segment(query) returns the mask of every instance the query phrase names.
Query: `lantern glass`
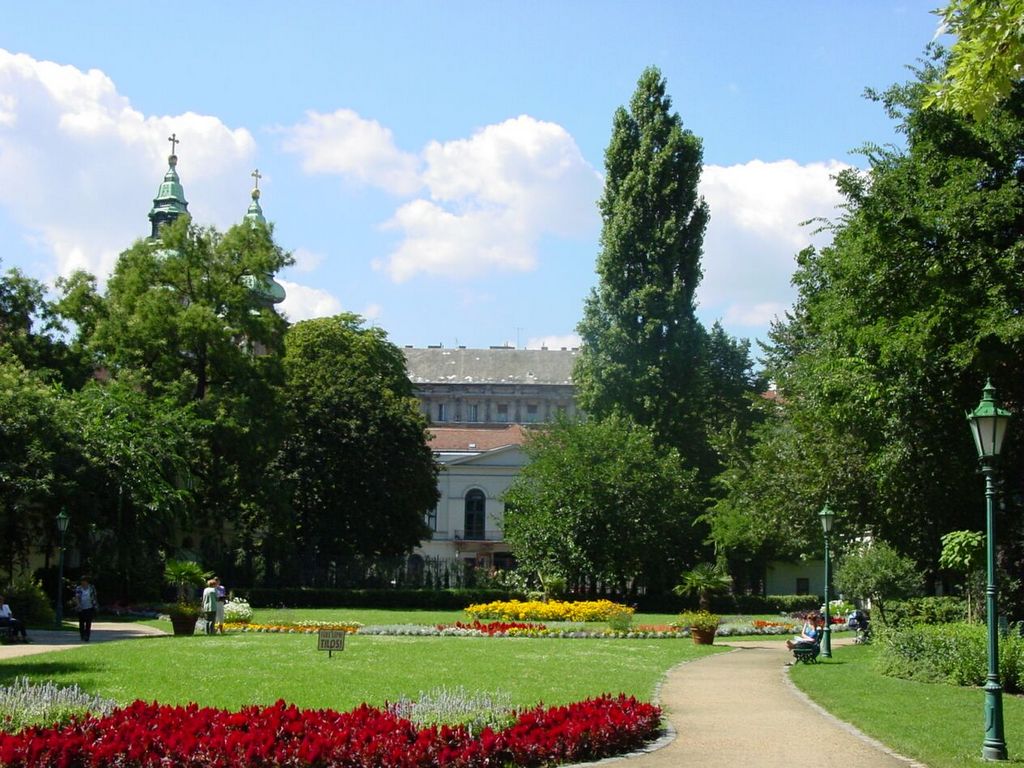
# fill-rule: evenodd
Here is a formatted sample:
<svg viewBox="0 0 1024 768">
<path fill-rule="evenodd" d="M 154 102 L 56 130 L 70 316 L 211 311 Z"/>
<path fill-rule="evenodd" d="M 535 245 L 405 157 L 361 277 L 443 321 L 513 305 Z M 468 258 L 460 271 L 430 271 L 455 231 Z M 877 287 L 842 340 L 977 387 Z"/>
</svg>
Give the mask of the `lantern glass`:
<svg viewBox="0 0 1024 768">
<path fill-rule="evenodd" d="M 819 514 L 819 517 L 825 534 L 829 534 L 831 532 L 835 514 L 826 504 Z"/>
<path fill-rule="evenodd" d="M 70 518 L 63 509 L 57 516 L 57 524 L 59 532 L 62 534 L 66 533 L 70 522 Z"/>
</svg>

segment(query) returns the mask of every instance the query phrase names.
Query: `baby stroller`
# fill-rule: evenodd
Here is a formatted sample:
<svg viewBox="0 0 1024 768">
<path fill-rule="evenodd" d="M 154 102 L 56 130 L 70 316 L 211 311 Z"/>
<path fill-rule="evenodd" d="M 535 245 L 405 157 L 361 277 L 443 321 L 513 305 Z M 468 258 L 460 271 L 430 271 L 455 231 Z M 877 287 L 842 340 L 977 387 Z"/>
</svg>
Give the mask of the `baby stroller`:
<svg viewBox="0 0 1024 768">
<path fill-rule="evenodd" d="M 857 636 L 854 641 L 856 643 L 866 643 L 870 641 L 870 623 L 867 615 L 862 609 L 857 609 L 847 615 L 847 624 L 849 629 L 857 632 Z"/>
</svg>

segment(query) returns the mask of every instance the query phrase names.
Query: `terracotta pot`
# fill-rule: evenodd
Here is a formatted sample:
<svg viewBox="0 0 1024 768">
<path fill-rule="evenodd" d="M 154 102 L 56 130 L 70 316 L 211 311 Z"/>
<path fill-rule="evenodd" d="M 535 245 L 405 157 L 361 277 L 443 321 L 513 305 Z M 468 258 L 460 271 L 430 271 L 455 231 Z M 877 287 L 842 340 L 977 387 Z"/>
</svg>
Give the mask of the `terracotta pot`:
<svg viewBox="0 0 1024 768">
<path fill-rule="evenodd" d="M 714 643 L 715 635 L 715 630 L 703 630 L 695 628 L 690 628 L 690 634 L 694 644 L 703 645 L 709 645 Z"/>
<path fill-rule="evenodd" d="M 194 635 L 197 618 L 193 616 L 170 616 L 174 636 L 190 636 Z"/>
</svg>

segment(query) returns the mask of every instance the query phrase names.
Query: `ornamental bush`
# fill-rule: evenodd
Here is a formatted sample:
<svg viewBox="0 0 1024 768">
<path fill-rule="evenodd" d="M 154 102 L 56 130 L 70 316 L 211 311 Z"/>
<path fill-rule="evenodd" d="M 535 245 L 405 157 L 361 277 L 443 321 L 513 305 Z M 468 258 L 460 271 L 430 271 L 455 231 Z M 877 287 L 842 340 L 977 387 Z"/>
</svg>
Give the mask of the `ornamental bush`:
<svg viewBox="0 0 1024 768">
<path fill-rule="evenodd" d="M 984 684 L 987 671 L 987 631 L 985 625 L 955 623 L 943 625 L 918 625 L 882 628 L 876 635 L 880 650 L 876 663 L 880 672 L 890 676 L 929 682 L 943 682 L 963 686 L 980 686 Z M 999 671 L 1003 689 L 1008 693 L 1021 693 L 1024 680 L 1024 638 L 1020 633 L 1020 625 L 1014 625 L 1008 634 L 999 639 Z"/>
<path fill-rule="evenodd" d="M 538 707 L 519 713 L 509 727 L 496 731 L 486 726 L 475 738 L 464 725 L 421 727 L 389 711 L 363 705 L 345 714 L 326 709 L 302 710 L 280 701 L 268 707 L 251 706 L 235 712 L 189 705 L 176 707 L 138 701 L 102 717 L 88 716 L 58 727 L 30 727 L 17 734 L 0 734 L 0 764 L 8 768 L 36 768 L 40 766 L 86 766 L 102 768 L 178 765 L 193 768 L 267 768 L 290 766 L 344 765 L 350 768 L 427 768 L 441 764 L 470 768 L 489 766 L 534 766 L 598 759 L 636 749 L 659 732 L 661 709 L 620 694 L 617 698 L 608 695 L 559 707 Z"/>
<path fill-rule="evenodd" d="M 620 622 L 625 615 L 632 616 L 635 609 L 607 600 L 569 602 L 565 601 L 528 601 L 511 600 L 469 605 L 465 610 L 470 617 L 476 619 L 494 619 L 508 621 L 559 621 L 588 622 L 607 621 L 614 615 Z"/>
<path fill-rule="evenodd" d="M 116 702 L 86 693 L 78 686 L 61 687 L 52 682 L 40 684 L 31 683 L 27 677 L 19 677 L 10 686 L 0 686 L 0 731 L 15 733 L 30 725 L 50 725 L 67 723 L 75 716 L 81 716 L 89 712 L 95 715 L 106 715 L 114 709 Z"/>
<path fill-rule="evenodd" d="M 246 623 L 251 622 L 253 615 L 253 610 L 246 600 L 239 598 L 232 598 L 225 603 L 224 610 L 225 621 L 233 623 Z"/>
<path fill-rule="evenodd" d="M 964 621 L 967 617 L 967 603 L 965 599 L 953 596 L 929 596 L 899 601 L 890 601 L 886 606 L 886 623 L 891 626 L 905 626 L 915 624 L 945 624 Z"/>
</svg>

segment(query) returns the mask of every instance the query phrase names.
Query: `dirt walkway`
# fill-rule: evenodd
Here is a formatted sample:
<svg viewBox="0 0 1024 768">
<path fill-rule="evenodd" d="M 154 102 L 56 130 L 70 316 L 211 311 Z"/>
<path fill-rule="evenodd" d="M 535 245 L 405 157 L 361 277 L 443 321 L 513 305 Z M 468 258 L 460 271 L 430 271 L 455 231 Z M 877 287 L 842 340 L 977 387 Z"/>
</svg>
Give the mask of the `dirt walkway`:
<svg viewBox="0 0 1024 768">
<path fill-rule="evenodd" d="M 660 691 L 660 698 L 676 736 L 664 747 L 638 756 L 605 760 L 601 765 L 629 768 L 684 768 L 688 766 L 755 765 L 759 768 L 791 768 L 808 763 L 808 749 L 817 753 L 826 744 L 829 754 L 840 755 L 843 768 L 906 768 L 921 765 L 888 751 L 885 747 L 820 710 L 789 682 L 786 663 L 792 658 L 782 642 L 776 640 L 735 643 L 734 650 L 677 666 L 668 673 Z"/>
<path fill-rule="evenodd" d="M 73 649 L 87 644 L 80 641 L 77 631 L 36 630 L 29 630 L 30 643 L 24 644 L 19 642 L 0 646 L 0 663 L 4 660 L 51 651 Z M 142 624 L 107 622 L 97 622 L 92 625 L 91 643 L 99 643 L 125 639 L 164 635 L 161 630 Z"/>
</svg>

